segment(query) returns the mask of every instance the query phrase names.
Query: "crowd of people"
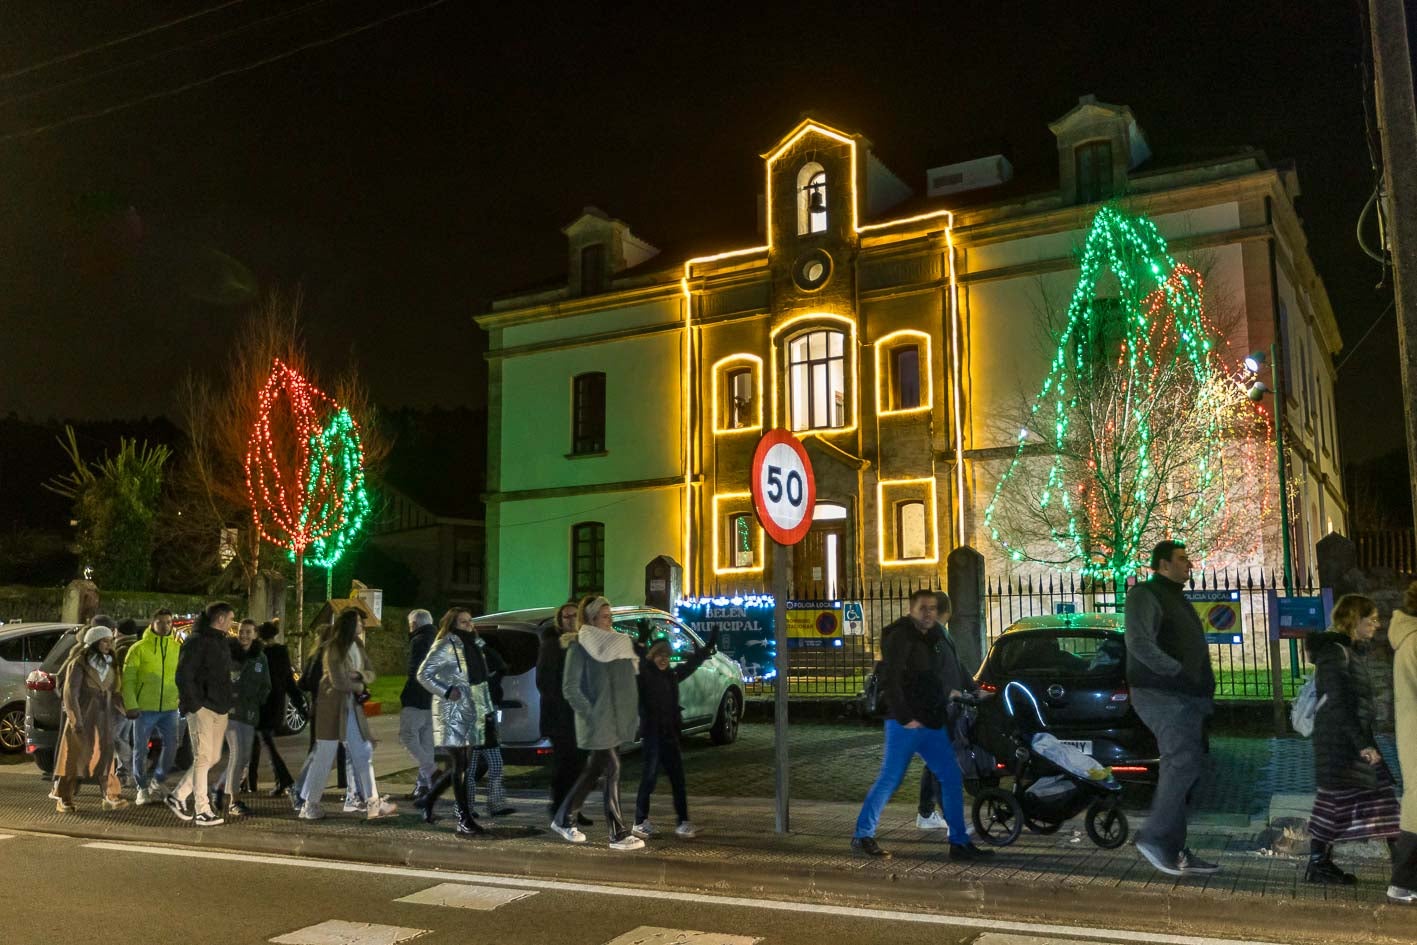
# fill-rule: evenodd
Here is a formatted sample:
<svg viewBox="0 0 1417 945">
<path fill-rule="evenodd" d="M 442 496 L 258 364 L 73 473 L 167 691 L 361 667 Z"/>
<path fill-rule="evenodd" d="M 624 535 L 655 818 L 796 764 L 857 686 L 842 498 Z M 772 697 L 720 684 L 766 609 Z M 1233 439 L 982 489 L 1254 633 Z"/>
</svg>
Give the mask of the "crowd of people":
<svg viewBox="0 0 1417 945">
<path fill-rule="evenodd" d="M 277 780 L 271 795 L 288 794 L 300 819 L 320 820 L 325 785 L 336 765 L 348 788 L 343 809 L 375 820 L 396 814 L 398 805 L 378 791 L 364 703 L 376 674 L 364 642 L 365 613 L 349 608 L 323 628 L 297 682 L 277 624 L 241 621 L 233 634 L 234 608 L 220 601 L 205 608 L 185 642 L 174 638 L 172 614 L 160 610 L 139 637 L 101 616 L 81 632 L 59 677 L 64 715 L 51 792 L 59 812 L 73 811 L 79 781 L 97 781 L 104 811 L 125 808 L 122 772 L 133 782 L 138 806 L 162 802 L 181 820 L 209 827 L 252 813 L 239 796 L 255 789 L 259 749 L 264 744 Z M 610 848 L 638 850 L 655 832 L 649 808 L 661 769 L 669 776 L 678 837 L 693 838 L 679 738 L 682 725 L 678 686 L 713 653 L 713 638 L 674 666 L 668 643 L 615 631 L 608 599 L 591 596 L 562 605 L 542 633 L 536 667 L 541 733 L 552 745 L 552 766 L 547 810 L 551 831 L 570 843 L 586 842 L 585 799 L 599 785 Z M 1330 630 L 1305 641 L 1319 699 L 1313 731 L 1317 795 L 1310 821 L 1311 851 L 1304 875 L 1308 882 L 1347 885 L 1357 881 L 1332 859 L 1336 843 L 1386 840 L 1392 858 L 1389 899 L 1417 904 L 1417 790 L 1399 797 L 1390 762 L 1417 772 L 1417 585 L 1414 581 L 1390 623 L 1397 758 L 1385 758 L 1374 735 L 1375 697 L 1370 661 L 1358 657 L 1379 629 L 1379 606 L 1369 597 L 1345 594 L 1333 607 Z M 1196 855 L 1187 842 L 1188 808 L 1202 774 L 1206 720 L 1214 711 L 1215 680 L 1203 624 L 1184 592 L 1192 566 L 1183 543 L 1165 540 L 1152 549 L 1152 577 L 1130 588 L 1124 610 L 1130 704 L 1157 739 L 1161 766 L 1151 811 L 1135 842 L 1138 853 L 1157 870 L 1172 876 L 1210 875 L 1220 868 Z M 508 815 L 498 735 L 500 682 L 507 665 L 475 630 L 471 612 L 454 607 L 436 625 L 426 609 L 409 613 L 408 676 L 402 691 L 399 739 L 418 767 L 412 802 L 427 823 L 437 823 L 437 801 L 452 786 L 458 837 L 484 835 L 475 806 L 479 770 L 487 771 L 487 810 L 492 817 Z M 947 831 L 951 858 L 971 861 L 991 855 L 972 842 L 964 815 L 963 782 L 949 732 L 956 698 L 976 687 L 945 627 L 950 615 L 948 595 L 919 590 L 910 597 L 909 613 L 883 631 L 882 683 L 889 708 L 881 769 L 862 806 L 850 846 L 864 856 L 889 856 L 874 839 L 881 813 L 916 755 L 925 761 L 917 826 Z M 288 699 L 302 704 L 310 719 L 311 747 L 298 776 L 291 777 L 273 738 Z M 643 769 L 632 818 L 626 818 L 620 801 L 621 746 L 639 739 Z M 165 788 L 184 723 L 191 743 L 193 762 L 172 791 Z M 147 746 L 154 735 L 162 744 L 154 764 Z"/>
</svg>

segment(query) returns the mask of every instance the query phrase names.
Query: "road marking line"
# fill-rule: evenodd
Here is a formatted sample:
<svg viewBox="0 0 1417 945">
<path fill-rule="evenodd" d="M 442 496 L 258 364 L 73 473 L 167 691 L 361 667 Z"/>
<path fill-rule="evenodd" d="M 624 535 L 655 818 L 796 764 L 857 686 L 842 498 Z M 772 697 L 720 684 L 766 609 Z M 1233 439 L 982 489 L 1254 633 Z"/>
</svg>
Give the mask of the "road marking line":
<svg viewBox="0 0 1417 945">
<path fill-rule="evenodd" d="M 0 834 L 0 840 L 4 840 L 13 839 L 15 835 L 5 834 Z"/>
<path fill-rule="evenodd" d="M 605 945 L 755 945 L 761 938 L 708 932 L 641 926 L 610 941 Z"/>
<path fill-rule="evenodd" d="M 395 900 L 397 902 L 490 911 L 506 904 L 536 895 L 535 890 L 522 890 L 507 888 L 469 885 L 464 883 L 442 883 L 429 888 Z"/>
<path fill-rule="evenodd" d="M 975 939 L 972 945 L 1107 945 L 1101 942 L 1067 938 L 1068 939 L 1054 937 L 1042 938 L 1032 936 L 986 932 Z"/>
<path fill-rule="evenodd" d="M 989 919 L 971 915 L 911 912 L 775 900 L 611 886 L 584 883 L 338 861 L 280 855 L 236 853 L 96 840 L 82 845 L 87 848 L 123 852 L 345 872 L 471 883 L 548 891 L 616 896 L 704 905 L 894 921 L 1046 935 L 1089 936 L 1118 942 L 1154 945 L 1275 945 L 1267 942 L 1077 926 Z"/>
<path fill-rule="evenodd" d="M 268 940 L 276 945 L 393 945 L 427 934 L 430 930 L 406 928 L 366 923 L 356 923 L 339 920 L 329 920 Z"/>
</svg>

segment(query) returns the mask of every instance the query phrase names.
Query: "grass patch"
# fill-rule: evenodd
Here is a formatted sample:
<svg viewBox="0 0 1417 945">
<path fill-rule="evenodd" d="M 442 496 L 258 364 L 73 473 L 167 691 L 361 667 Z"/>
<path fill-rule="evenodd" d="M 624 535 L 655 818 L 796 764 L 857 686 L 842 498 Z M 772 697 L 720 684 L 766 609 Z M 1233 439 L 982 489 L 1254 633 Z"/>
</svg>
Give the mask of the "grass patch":
<svg viewBox="0 0 1417 945">
<path fill-rule="evenodd" d="M 369 689 L 372 701 L 380 702 L 388 706 L 398 707 L 400 703 L 400 695 L 405 683 L 406 675 L 379 675 Z"/>
</svg>

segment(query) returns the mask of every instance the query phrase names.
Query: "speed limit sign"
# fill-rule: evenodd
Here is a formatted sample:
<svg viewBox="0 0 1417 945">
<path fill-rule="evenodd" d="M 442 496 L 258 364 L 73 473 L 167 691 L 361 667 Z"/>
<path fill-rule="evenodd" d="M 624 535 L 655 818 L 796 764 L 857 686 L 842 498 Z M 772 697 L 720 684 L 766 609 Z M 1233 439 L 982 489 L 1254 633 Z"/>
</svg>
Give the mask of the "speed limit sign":
<svg viewBox="0 0 1417 945">
<path fill-rule="evenodd" d="M 757 516 L 769 536 L 780 545 L 793 545 L 802 540 L 811 528 L 816 490 L 811 463 L 801 442 L 788 430 L 774 429 L 766 433 L 758 443 L 752 465 L 752 495 Z"/>
</svg>

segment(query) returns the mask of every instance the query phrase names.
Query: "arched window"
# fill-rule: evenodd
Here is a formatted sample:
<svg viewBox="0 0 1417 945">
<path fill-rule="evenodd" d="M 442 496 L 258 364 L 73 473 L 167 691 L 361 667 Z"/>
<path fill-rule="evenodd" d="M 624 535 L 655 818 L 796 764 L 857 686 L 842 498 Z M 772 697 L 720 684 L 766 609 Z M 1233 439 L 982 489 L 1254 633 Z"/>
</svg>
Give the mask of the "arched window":
<svg viewBox="0 0 1417 945">
<path fill-rule="evenodd" d="M 790 421 L 792 431 L 846 427 L 846 364 L 845 337 L 842 331 L 825 329 L 811 331 L 795 336 L 788 344 L 788 377 Z"/>
<path fill-rule="evenodd" d="M 797 178 L 797 202 L 798 236 L 824 232 L 827 228 L 827 178 L 824 167 L 815 162 L 809 162 L 800 169 Z"/>
</svg>

